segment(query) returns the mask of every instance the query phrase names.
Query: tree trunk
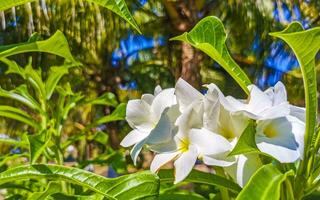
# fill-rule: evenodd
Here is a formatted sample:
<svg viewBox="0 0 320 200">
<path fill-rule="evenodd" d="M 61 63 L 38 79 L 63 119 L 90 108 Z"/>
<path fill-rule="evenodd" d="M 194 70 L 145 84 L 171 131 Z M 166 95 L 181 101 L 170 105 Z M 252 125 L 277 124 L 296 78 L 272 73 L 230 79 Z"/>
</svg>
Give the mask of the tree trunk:
<svg viewBox="0 0 320 200">
<path fill-rule="evenodd" d="M 200 65 L 200 56 L 198 51 L 196 50 L 190 45 L 184 42 L 181 45 L 182 54 L 181 57 L 181 62 L 182 66 L 181 73 L 181 77 L 194 87 L 198 89 L 200 89 L 202 84 L 201 81 L 200 68 L 199 63 Z"/>
</svg>

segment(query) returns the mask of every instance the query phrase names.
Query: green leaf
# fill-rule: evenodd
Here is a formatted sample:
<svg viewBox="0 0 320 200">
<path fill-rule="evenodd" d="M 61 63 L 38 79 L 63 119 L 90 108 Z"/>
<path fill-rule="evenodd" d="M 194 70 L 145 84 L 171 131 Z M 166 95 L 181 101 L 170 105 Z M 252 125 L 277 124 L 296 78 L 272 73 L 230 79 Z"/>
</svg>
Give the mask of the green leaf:
<svg viewBox="0 0 320 200">
<path fill-rule="evenodd" d="M 29 52 L 44 52 L 49 53 L 60 56 L 70 61 L 71 62 L 76 63 L 70 51 L 68 43 L 64 35 L 61 31 L 57 31 L 56 33 L 46 40 L 38 41 L 34 41 L 4 46 L 0 46 L 0 58 L 6 57 L 17 54 Z"/>
<path fill-rule="evenodd" d="M 198 194 L 194 193 L 181 194 L 179 193 L 174 193 L 172 194 L 163 194 L 159 195 L 159 196 L 158 200 L 205 200 L 207 199 Z"/>
<path fill-rule="evenodd" d="M 233 149 L 229 154 L 228 156 L 232 156 L 247 153 L 261 153 L 259 149 L 257 148 L 255 140 L 255 136 L 256 132 L 255 127 L 255 123 L 252 121 L 250 121 L 248 125 L 244 131 L 241 135 L 236 145 Z"/>
<path fill-rule="evenodd" d="M 99 194 L 87 195 L 70 195 L 62 193 L 58 193 L 51 195 L 51 198 L 54 200 L 63 200 L 61 199 L 66 200 L 105 200 L 105 197 L 104 196 Z"/>
<path fill-rule="evenodd" d="M 218 18 L 213 16 L 209 16 L 201 20 L 190 32 L 186 32 L 179 36 L 173 38 L 170 40 L 177 40 L 185 42 L 202 51 L 208 55 L 223 67 L 235 80 L 248 95 L 249 92 L 247 86 L 251 84 L 250 80 L 247 76 L 234 60 L 233 60 L 228 51 L 225 43 L 227 36 L 224 27 L 222 23 Z"/>
<path fill-rule="evenodd" d="M 241 187 L 235 183 L 223 177 L 213 174 L 211 174 L 195 170 L 192 170 L 192 171 L 184 181 L 187 182 L 198 183 L 216 186 L 222 187 L 227 189 L 235 193 L 239 193 L 241 191 Z M 172 169 L 168 170 L 160 170 L 158 174 L 159 177 L 161 182 L 173 182 L 174 180 L 174 173 Z"/>
<path fill-rule="evenodd" d="M 103 145 L 107 145 L 107 143 L 109 138 L 108 134 L 102 131 L 99 131 L 97 132 L 93 135 L 88 137 L 89 140 L 93 140 Z"/>
<path fill-rule="evenodd" d="M 40 94 L 42 98 L 41 99 L 46 96 L 45 84 L 43 83 L 41 75 L 41 70 L 37 71 L 38 70 L 33 69 L 32 65 L 32 61 L 31 58 L 28 64 L 25 69 L 25 74 L 26 78 L 37 92 Z"/>
<path fill-rule="evenodd" d="M 260 200 L 270 200 L 268 199 L 276 200 L 280 198 L 280 195 L 281 185 L 287 178 L 287 176 L 291 176 L 294 175 L 294 171 L 289 171 L 283 174 L 277 168 L 277 167 L 272 164 L 268 164 L 261 167 L 250 179 L 243 189 L 239 194 L 236 199 L 237 200 L 245 200 L 249 199 Z"/>
<path fill-rule="evenodd" d="M 118 104 L 116 97 L 113 93 L 109 92 L 107 92 L 97 98 L 85 102 L 86 104 L 99 105 L 111 106 L 116 107 Z"/>
<path fill-rule="evenodd" d="M 0 62 L 1 61 L 7 65 L 8 67 L 7 72 L 6 70 L 6 74 L 17 74 L 21 76 L 21 77 L 25 79 L 26 78 L 25 76 L 25 72 L 24 68 L 23 68 L 16 63 L 15 61 L 11 60 L 8 59 L 3 57 L 4 58 L 0 58 Z"/>
<path fill-rule="evenodd" d="M 53 180 L 61 180 L 73 183 L 90 189 L 91 190 L 103 195 L 110 199 L 157 199 L 159 188 L 159 180 L 157 176 L 147 171 L 122 176 L 115 178 L 106 178 L 96 174 L 80 169 L 55 165 L 48 165 L 40 164 L 38 165 L 29 165 L 8 169 L 7 171 L 0 173 L 0 184 L 11 182 L 17 180 L 44 178 L 47 178 Z"/>
<path fill-rule="evenodd" d="M 60 183 L 52 181 L 51 183 L 50 181 L 46 189 L 44 190 L 46 191 L 40 192 L 36 192 L 31 195 L 28 199 L 29 200 L 46 200 L 48 196 L 52 195 L 53 194 L 58 193 L 62 191 L 62 187 Z"/>
<path fill-rule="evenodd" d="M 23 86 L 16 88 L 16 90 L 11 91 L 7 91 L 5 90 L 0 87 L 0 97 L 3 97 L 13 99 L 22 103 L 29 107 L 38 111 L 41 111 L 41 109 L 39 105 L 29 94 L 25 85 L 21 85 Z M 22 94 L 20 94 L 16 93 L 18 92 Z"/>
<path fill-rule="evenodd" d="M 126 104 L 124 103 L 120 103 L 116 108 L 111 114 L 103 117 L 94 122 L 93 124 L 89 125 L 89 128 L 91 128 L 101 124 L 107 123 L 115 121 L 123 120 L 125 119 L 126 111 Z"/>
<path fill-rule="evenodd" d="M 50 69 L 50 73 L 46 81 L 45 85 L 46 93 L 46 97 L 48 101 L 51 97 L 58 83 L 65 74 L 68 74 L 68 68 L 70 68 L 66 65 L 62 65 L 64 66 L 55 67 L 51 67 Z"/>
<path fill-rule="evenodd" d="M 37 111 L 41 113 L 42 111 L 40 104 L 37 102 L 29 92 L 27 87 L 28 86 L 24 84 L 22 85 L 21 85 L 17 87 L 12 91 L 10 92 L 13 92 L 24 97 L 27 100 L 33 105 L 33 107 L 29 107 L 31 106 L 28 107 L 33 108 Z M 20 101 L 17 99 L 16 99 L 16 100 Z"/>
<path fill-rule="evenodd" d="M 0 106 L 0 116 L 16 120 L 22 122 L 31 126 L 37 129 L 41 128 L 40 127 L 39 124 L 35 121 L 34 121 L 32 117 L 25 112 L 20 109 L 9 106 Z"/>
<path fill-rule="evenodd" d="M 28 137 L 30 153 L 30 160 L 32 164 L 34 164 L 40 156 L 43 151 L 46 148 L 47 144 L 51 141 L 48 139 L 44 140 L 44 134 L 38 134 L 36 135 L 29 135 Z"/>
<path fill-rule="evenodd" d="M 16 160 L 16 159 L 24 157 L 28 157 L 28 154 L 24 153 L 22 154 L 8 154 L 2 157 L 1 156 L 0 163 L 0 167 L 7 163 L 8 161 L 15 162 L 11 160 Z M 1 139 L 0 141 L 1 143 Z"/>
<path fill-rule="evenodd" d="M 125 2 L 125 0 L 86 0 L 86 1 L 95 3 L 110 10 L 118 15 L 124 19 L 136 30 L 140 33 L 142 33 L 141 32 L 136 22 L 132 16 Z"/>
<path fill-rule="evenodd" d="M 316 76 L 315 61 L 315 57 L 320 48 L 320 27 L 314 28 L 308 30 L 304 30 L 301 24 L 297 22 L 293 22 L 284 30 L 280 32 L 276 32 L 269 34 L 283 40 L 289 45 L 295 54 L 297 58 L 302 72 L 304 84 L 305 97 L 306 107 L 306 120 L 305 143 L 305 158 L 309 157 L 306 154 L 308 153 L 309 149 L 313 149 L 312 139 L 315 132 L 316 127 L 317 111 L 317 87 Z"/>
<path fill-rule="evenodd" d="M 4 0 L 0 1 L 0 11 L 1 11 L 17 6 L 30 2 L 37 1 L 35 0 Z"/>
<path fill-rule="evenodd" d="M 26 143 L 16 139 L 10 138 L 9 136 L 7 137 L 3 137 L 3 134 L 1 138 L 0 136 L 0 143 L 3 144 L 18 146 L 24 146 L 28 145 Z"/>
</svg>

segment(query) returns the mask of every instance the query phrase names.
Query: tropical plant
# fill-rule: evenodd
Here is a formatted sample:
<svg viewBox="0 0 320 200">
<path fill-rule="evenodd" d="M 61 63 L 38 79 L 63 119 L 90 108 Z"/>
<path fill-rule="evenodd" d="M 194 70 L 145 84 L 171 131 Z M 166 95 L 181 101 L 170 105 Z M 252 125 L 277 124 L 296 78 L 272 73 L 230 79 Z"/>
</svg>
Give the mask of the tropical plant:
<svg viewBox="0 0 320 200">
<path fill-rule="evenodd" d="M 306 108 L 298 107 L 288 103 L 285 86 L 279 81 L 275 86 L 263 91 L 251 83 L 246 75 L 229 54 L 225 45 L 226 35 L 222 22 L 217 17 L 205 17 L 192 30 L 171 39 L 186 42 L 207 54 L 224 68 L 235 80 L 249 97 L 246 101 L 238 100 L 231 96 L 225 97 L 218 87 L 214 84 L 205 85 L 207 92 L 203 95 L 182 79 L 177 82 L 175 88 L 163 89 L 156 87 L 154 94 L 143 94 L 140 100 L 129 101 L 127 106 L 126 119 L 133 130 L 122 140 L 121 145 L 125 147 L 133 146 L 131 153 L 133 161 L 137 162 L 138 155 L 144 145 L 155 154 L 149 170 L 159 172 L 160 180 L 165 181 L 168 177 L 168 171 L 164 176 L 159 168 L 167 163 L 174 161 L 175 172 L 170 175 L 175 184 L 185 181 L 209 183 L 213 177 L 197 177 L 192 169 L 198 159 L 208 166 L 213 166 L 216 175 L 220 176 L 214 184 L 220 187 L 220 199 L 302 199 L 316 191 L 319 187 L 319 136 L 317 128 L 317 109 L 315 61 L 315 56 L 319 49 L 319 28 L 304 30 L 300 22 L 293 22 L 283 31 L 269 34 L 284 40 L 292 49 L 300 64 L 304 82 Z M 230 181 L 237 183 L 242 189 L 235 187 Z M 228 181 L 231 187 L 225 186 Z"/>
</svg>

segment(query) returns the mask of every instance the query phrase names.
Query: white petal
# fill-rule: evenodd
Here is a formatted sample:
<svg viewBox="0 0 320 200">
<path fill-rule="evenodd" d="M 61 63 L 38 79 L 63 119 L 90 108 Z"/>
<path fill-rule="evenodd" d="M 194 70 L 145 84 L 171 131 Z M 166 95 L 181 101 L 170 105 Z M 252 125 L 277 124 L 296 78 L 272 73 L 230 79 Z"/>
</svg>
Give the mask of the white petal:
<svg viewBox="0 0 320 200">
<path fill-rule="evenodd" d="M 134 146 L 131 151 L 131 153 L 130 151 L 131 157 L 133 161 L 134 165 L 136 165 L 137 159 L 139 154 L 142 149 L 143 145 L 144 147 L 145 141 L 146 140 L 143 140 L 141 141 L 135 145 Z"/>
<path fill-rule="evenodd" d="M 203 157 L 203 161 L 206 165 L 217 166 L 225 167 L 230 166 L 235 163 L 235 157 L 227 157 L 228 154 L 226 152 L 225 154 L 210 156 L 204 155 Z"/>
<path fill-rule="evenodd" d="M 305 123 L 297 118 L 292 116 L 287 116 L 288 122 L 289 120 L 292 126 L 292 133 L 294 134 L 296 142 L 298 143 L 298 147 L 300 154 L 300 159 L 303 159 L 304 151 L 304 143 L 305 127 Z"/>
<path fill-rule="evenodd" d="M 240 137 L 243 132 L 247 126 L 249 121 L 249 118 L 243 113 L 238 112 L 233 114 L 228 111 L 223 107 L 221 107 L 220 110 L 219 121 L 217 133 L 220 134 L 229 140 L 233 140 L 235 138 Z"/>
<path fill-rule="evenodd" d="M 201 102 L 195 101 L 195 102 L 188 106 L 185 110 L 178 118 L 176 122 L 176 124 L 179 128 L 179 132 L 186 134 L 188 133 L 190 128 L 201 128 L 203 125 L 203 120 L 202 122 L 203 116 L 203 103 Z"/>
<path fill-rule="evenodd" d="M 238 160 L 236 164 L 226 168 L 225 169 L 230 176 L 237 181 L 238 184 L 242 187 L 246 184 L 251 177 L 262 165 L 261 161 L 258 155 L 254 154 L 249 154 L 247 155 L 240 155 L 238 156 Z"/>
<path fill-rule="evenodd" d="M 176 98 L 174 94 L 174 88 L 170 88 L 168 89 L 162 90 L 154 99 L 151 106 L 151 109 L 155 116 L 155 118 L 159 119 L 162 113 L 166 108 L 171 107 L 171 106 L 176 104 Z"/>
<path fill-rule="evenodd" d="M 286 89 L 282 82 L 278 81 L 274 87 L 274 95 L 273 104 L 276 105 L 280 104 L 281 103 L 287 102 L 287 94 Z"/>
<path fill-rule="evenodd" d="M 266 110 L 261 112 L 259 117 L 255 119 L 260 120 L 273 119 L 286 116 L 290 114 L 290 107 L 289 103 L 285 102 L 283 103 L 278 104 L 274 106 L 273 106 Z"/>
<path fill-rule="evenodd" d="M 197 152 L 197 148 L 193 146 L 190 145 L 188 151 L 182 153 L 180 157 L 174 162 L 175 170 L 175 179 L 174 184 L 180 182 L 186 178 L 191 171 L 197 159 L 198 154 Z"/>
<path fill-rule="evenodd" d="M 178 150 L 178 146 L 176 142 L 177 141 L 173 139 L 171 140 L 170 141 L 165 143 L 161 143 L 149 145 L 149 149 L 154 152 L 159 153 L 163 153 L 172 152 Z"/>
<path fill-rule="evenodd" d="M 291 115 L 295 117 L 304 122 L 306 121 L 306 109 L 301 107 L 290 105 L 290 115 Z"/>
<path fill-rule="evenodd" d="M 288 163 L 295 162 L 300 156 L 300 151 L 298 147 L 299 145 L 295 139 L 295 136 L 293 132 L 293 128 L 291 122 L 285 117 L 280 118 L 258 122 L 257 126 L 256 143 L 259 150 L 272 156 L 282 163 Z"/>
<path fill-rule="evenodd" d="M 150 170 L 155 173 L 156 172 L 164 165 L 174 159 L 179 153 L 177 150 L 176 152 L 166 153 L 157 154 L 155 155 L 153 160 L 150 166 Z"/>
<path fill-rule="evenodd" d="M 151 105 L 154 99 L 154 96 L 151 94 L 144 94 L 141 96 L 141 100 L 144 101 L 150 105 Z"/>
<path fill-rule="evenodd" d="M 250 85 L 250 93 L 248 106 L 248 111 L 250 111 L 254 113 L 258 113 L 271 107 L 272 105 L 272 101 L 268 95 L 263 92 L 257 87 L 254 85 Z"/>
<path fill-rule="evenodd" d="M 147 139 L 146 143 L 151 144 L 157 144 L 167 142 L 173 139 L 173 124 L 170 120 L 169 116 L 167 115 L 168 109 L 168 107 L 162 114 L 160 119 L 156 126 L 150 133 L 150 134 Z"/>
<path fill-rule="evenodd" d="M 180 106 L 181 111 L 183 112 L 193 101 L 200 100 L 203 98 L 203 95 L 197 90 L 192 86 L 181 78 L 180 77 L 175 86 L 175 93 Z"/>
<path fill-rule="evenodd" d="M 161 86 L 159 85 L 158 84 L 155 88 L 154 92 L 154 96 L 157 96 L 162 90 Z"/>
<path fill-rule="evenodd" d="M 148 105 L 145 101 L 139 100 L 130 100 L 127 105 L 126 110 L 126 119 L 130 126 L 134 129 L 136 128 L 145 132 L 151 131 L 151 130 L 153 127 L 154 126 L 152 116 L 151 118 L 150 108 L 149 103 Z"/>
<path fill-rule="evenodd" d="M 209 130 L 203 128 L 201 129 L 191 129 L 189 133 L 189 137 L 190 143 L 196 146 L 197 146 L 199 155 L 200 154 L 207 155 L 216 155 L 228 152 L 232 149 L 232 146 L 228 140 L 222 136 L 215 133 L 209 131 Z"/>
<path fill-rule="evenodd" d="M 208 92 L 205 96 L 203 105 L 204 104 L 203 123 L 204 128 L 206 128 L 211 131 L 213 131 L 217 130 L 218 126 L 219 114 L 220 107 L 219 94 L 218 96 L 217 92 Z"/>
<path fill-rule="evenodd" d="M 137 130 L 133 130 L 127 134 L 125 138 L 121 141 L 120 145 L 124 147 L 128 147 L 141 141 L 147 137 L 148 135 L 148 133 L 145 133 Z"/>
</svg>

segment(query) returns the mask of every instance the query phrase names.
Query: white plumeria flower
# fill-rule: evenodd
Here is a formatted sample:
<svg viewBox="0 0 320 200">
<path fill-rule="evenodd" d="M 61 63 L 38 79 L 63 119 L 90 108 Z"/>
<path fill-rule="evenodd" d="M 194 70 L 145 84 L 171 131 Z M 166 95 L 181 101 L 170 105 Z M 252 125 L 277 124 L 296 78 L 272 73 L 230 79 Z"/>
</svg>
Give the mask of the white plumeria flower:
<svg viewBox="0 0 320 200">
<path fill-rule="evenodd" d="M 173 160 L 174 160 L 175 172 L 175 184 L 185 179 L 192 169 L 197 159 L 198 158 L 202 159 L 205 164 L 219 166 L 228 166 L 234 164 L 234 158 L 227 159 L 227 155 L 232 148 L 231 143 L 224 137 L 205 128 L 205 124 L 209 123 L 207 120 L 214 118 L 208 115 L 213 114 L 219 114 L 211 112 L 219 105 L 217 103 L 209 105 L 207 105 L 204 96 L 182 79 L 179 79 L 176 85 L 176 94 L 180 109 L 182 113 L 177 120 L 176 124 L 179 130 L 173 141 L 176 147 L 175 151 L 164 152 L 155 155 L 154 160 L 152 161 L 150 169 L 154 172 L 158 171 L 163 165 Z"/>
<path fill-rule="evenodd" d="M 278 118 L 260 121 L 257 122 L 256 132 L 256 136 L 255 138 L 257 146 L 260 151 L 270 155 L 282 163 L 290 163 L 294 162 L 299 159 L 302 159 L 303 155 L 304 143 L 304 139 L 305 123 L 297 118 L 290 115 Z"/>
<path fill-rule="evenodd" d="M 220 135 L 214 133 L 204 128 L 200 129 L 196 128 L 192 128 L 186 134 L 180 132 L 175 136 L 174 140 L 177 145 L 177 149 L 175 151 L 167 152 L 156 154 L 151 164 L 150 169 L 153 173 L 157 171 L 165 164 L 173 160 L 174 160 L 175 174 L 175 179 L 174 183 L 177 183 L 185 179 L 192 169 L 196 162 L 197 158 L 203 159 L 204 163 L 209 165 L 224 166 L 228 166 L 234 163 L 231 161 L 226 161 L 224 160 L 226 156 L 230 151 L 232 147 L 229 141 Z"/>
<path fill-rule="evenodd" d="M 131 156 L 135 164 L 140 151 L 145 144 L 149 145 L 152 150 L 152 147 L 157 147 L 157 145 L 164 146 L 163 144 L 167 143 L 172 140 L 174 132 L 174 123 L 176 119 L 179 114 L 175 95 L 174 94 L 174 88 L 167 89 L 163 90 L 158 86 L 155 90 L 155 95 L 147 94 L 142 95 L 141 100 L 130 100 L 127 105 L 126 114 L 126 119 L 129 124 L 133 130 L 122 140 L 121 145 L 127 147 L 134 145 L 131 151 Z"/>
<path fill-rule="evenodd" d="M 291 107 L 287 100 L 287 96 L 285 86 L 279 81 L 274 87 L 270 88 L 265 91 L 261 91 L 259 88 L 254 85 L 248 86 L 250 94 L 247 100 L 238 100 L 231 96 L 226 97 L 226 101 L 221 102 L 226 104 L 225 107 L 229 109 L 232 113 L 240 112 L 246 115 L 252 119 L 258 120 L 271 119 L 286 116 L 290 114 Z"/>
<path fill-rule="evenodd" d="M 215 84 L 205 85 L 208 89 L 205 100 L 205 104 L 209 105 L 209 107 L 214 104 L 218 105 L 211 110 L 207 108 L 205 110 L 209 113 L 208 116 L 211 116 L 211 119 L 207 120 L 207 124 L 206 127 L 210 130 L 218 133 L 222 135 L 226 138 L 233 143 L 239 138 L 247 126 L 249 122 L 249 118 L 241 112 L 232 112 L 229 110 L 236 110 L 235 106 L 230 102 L 227 99 L 220 90 Z M 216 123 L 212 123 L 212 121 L 216 121 Z"/>
</svg>

